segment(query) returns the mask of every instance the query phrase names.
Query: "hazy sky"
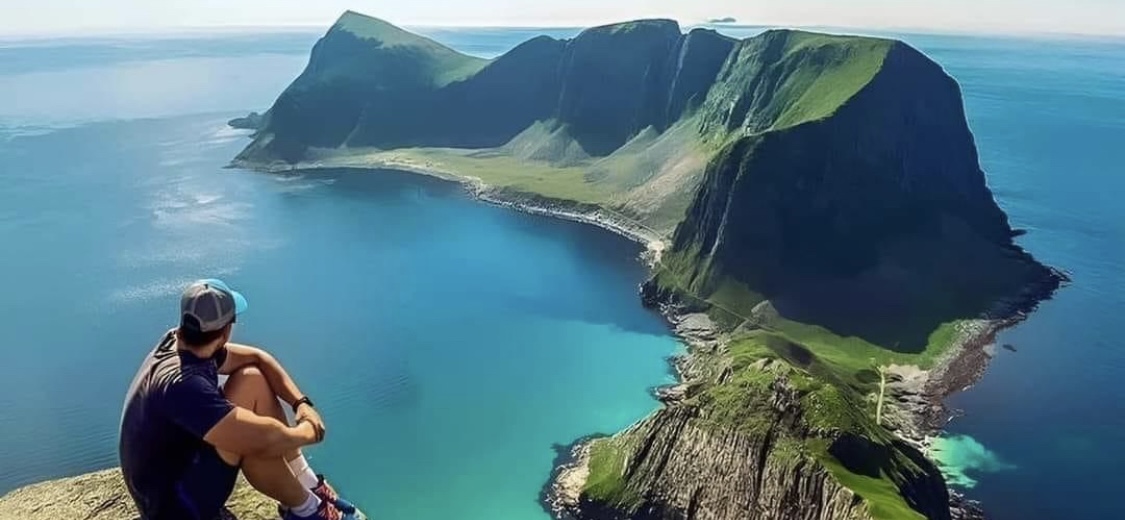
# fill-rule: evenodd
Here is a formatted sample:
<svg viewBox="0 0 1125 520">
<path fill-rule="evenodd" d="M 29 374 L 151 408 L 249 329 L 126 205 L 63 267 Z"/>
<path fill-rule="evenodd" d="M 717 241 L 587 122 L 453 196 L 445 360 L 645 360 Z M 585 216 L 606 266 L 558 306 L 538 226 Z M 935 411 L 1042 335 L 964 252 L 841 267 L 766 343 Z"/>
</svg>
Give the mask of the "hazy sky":
<svg viewBox="0 0 1125 520">
<path fill-rule="evenodd" d="M 1125 35 L 1125 0 L 0 0 L 0 35 L 72 32 L 150 31 L 181 27 L 300 25 L 328 26 L 344 9 L 352 9 L 406 25 L 466 25 L 581 26 L 646 17 L 671 17 L 687 24 L 728 16 L 737 18 L 740 23 L 772 25 L 818 25 L 877 28 L 908 28 L 984 32 L 1058 32 Z"/>
</svg>

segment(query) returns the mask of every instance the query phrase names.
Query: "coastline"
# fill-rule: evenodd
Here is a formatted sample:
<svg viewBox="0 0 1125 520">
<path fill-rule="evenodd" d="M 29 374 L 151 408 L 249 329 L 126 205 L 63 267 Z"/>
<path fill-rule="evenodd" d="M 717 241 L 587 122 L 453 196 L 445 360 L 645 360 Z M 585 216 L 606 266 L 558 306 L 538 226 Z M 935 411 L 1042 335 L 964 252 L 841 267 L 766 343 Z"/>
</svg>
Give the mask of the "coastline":
<svg viewBox="0 0 1125 520">
<path fill-rule="evenodd" d="M 929 448 L 932 441 L 957 414 L 944 403 L 947 397 L 970 387 L 982 377 L 994 353 L 996 334 L 1021 322 L 1043 301 L 1050 298 L 1060 285 L 1070 280 L 1066 274 L 1052 269 L 1052 275 L 1029 287 L 1017 297 L 998 303 L 986 318 L 963 321 L 958 337 L 933 367 L 925 371 L 915 368 L 910 384 L 900 385 L 891 393 L 904 420 L 891 427 L 897 436 L 919 448 L 931 461 L 936 456 Z M 487 186 L 479 179 L 415 165 L 386 162 L 378 164 L 359 164 L 331 161 L 290 165 L 268 165 L 233 162 L 230 167 L 268 173 L 281 174 L 323 169 L 394 170 L 424 175 L 460 184 L 474 199 L 523 212 L 574 221 L 596 226 L 618 234 L 646 246 L 642 257 L 652 268 L 665 246 L 664 239 L 652 230 L 593 205 L 550 199 Z M 641 302 L 660 313 L 676 337 L 686 345 L 686 352 L 670 358 L 670 367 L 675 372 L 677 383 L 657 388 L 656 397 L 665 406 L 680 401 L 685 383 L 693 380 L 698 354 L 720 350 L 726 341 L 705 315 L 691 312 L 675 302 L 645 301 Z M 539 501 L 544 510 L 559 520 L 585 520 L 586 516 L 573 514 L 581 510 L 580 495 L 589 471 L 590 441 L 607 436 L 594 433 L 578 439 L 568 446 L 555 446 L 558 455 L 539 495 Z M 104 478 L 112 472 L 98 472 L 81 476 L 47 481 L 14 490 L 0 498 L 0 506 L 28 490 L 67 489 L 98 476 Z M 954 519 L 977 519 L 986 517 L 978 504 L 950 489 L 950 506 Z M 645 417 L 641 417 L 625 431 L 636 427 Z M 116 503 L 117 498 L 105 498 Z M 103 518 L 116 520 L 112 515 Z"/>
<path fill-rule="evenodd" d="M 604 229 L 645 246 L 644 259 L 650 266 L 659 260 L 661 252 L 669 245 L 662 234 L 640 223 L 596 205 L 545 197 L 493 187 L 485 183 L 479 178 L 437 168 L 430 164 L 419 164 L 413 161 L 388 159 L 373 161 L 363 156 L 345 156 L 329 160 L 305 161 L 297 163 L 260 163 L 236 159 L 227 167 L 274 174 L 291 174 L 300 172 L 332 169 L 389 170 L 418 174 L 460 184 L 473 199 L 522 212 L 586 224 Z"/>
<path fill-rule="evenodd" d="M 933 366 L 925 371 L 916 366 L 894 367 L 904 382 L 893 385 L 889 399 L 895 399 L 902 417 L 891 429 L 898 437 L 917 448 L 931 461 L 938 462 L 931 448 L 933 441 L 959 413 L 946 405 L 945 400 L 952 395 L 970 388 L 982 378 L 994 354 L 995 337 L 1001 332 L 1020 323 L 1070 278 L 1065 273 L 1052 269 L 1051 276 L 1027 288 L 1015 298 L 997 303 L 986 317 L 964 321 L 960 326 L 960 334 Z M 660 259 L 660 255 L 668 245 L 659 233 L 624 217 L 613 214 L 598 206 L 495 188 L 477 178 L 438 168 L 433 164 L 391 157 L 376 159 L 361 155 L 336 155 L 313 161 L 265 164 L 235 159 L 229 167 L 276 174 L 328 169 L 391 170 L 423 175 L 461 184 L 470 196 L 483 202 L 527 213 L 578 222 L 602 228 L 644 245 L 642 259 L 651 269 Z M 578 508 L 581 489 L 588 471 L 590 442 L 605 435 L 594 434 L 581 437 L 562 450 L 540 495 L 540 504 L 558 520 L 580 520 L 572 512 Z M 670 360 L 678 383 L 659 388 L 656 396 L 663 406 L 676 401 L 678 393 L 690 380 L 693 354 L 700 349 L 712 351 L 723 346 L 727 340 L 718 331 L 692 318 L 700 314 L 688 312 L 675 303 L 656 302 L 655 310 L 660 313 L 676 338 L 687 346 L 686 352 Z M 986 518 L 979 504 L 950 489 L 950 504 L 954 519 L 968 520 Z"/>
</svg>

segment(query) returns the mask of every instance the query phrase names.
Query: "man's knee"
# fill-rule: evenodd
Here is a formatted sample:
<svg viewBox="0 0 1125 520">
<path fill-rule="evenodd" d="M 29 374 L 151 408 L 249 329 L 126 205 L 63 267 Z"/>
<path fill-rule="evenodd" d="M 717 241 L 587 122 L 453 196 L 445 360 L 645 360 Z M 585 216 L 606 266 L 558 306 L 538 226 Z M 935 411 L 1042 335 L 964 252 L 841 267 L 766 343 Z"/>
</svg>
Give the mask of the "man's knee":
<svg viewBox="0 0 1125 520">
<path fill-rule="evenodd" d="M 249 365 L 238 369 L 231 374 L 223 387 L 223 391 L 227 398 L 237 403 L 244 401 L 252 402 L 271 392 L 267 381 L 264 375 L 258 367 Z"/>
<path fill-rule="evenodd" d="M 247 365 L 238 369 L 230 375 L 231 378 L 251 378 L 264 380 L 264 373 L 255 365 Z"/>
</svg>

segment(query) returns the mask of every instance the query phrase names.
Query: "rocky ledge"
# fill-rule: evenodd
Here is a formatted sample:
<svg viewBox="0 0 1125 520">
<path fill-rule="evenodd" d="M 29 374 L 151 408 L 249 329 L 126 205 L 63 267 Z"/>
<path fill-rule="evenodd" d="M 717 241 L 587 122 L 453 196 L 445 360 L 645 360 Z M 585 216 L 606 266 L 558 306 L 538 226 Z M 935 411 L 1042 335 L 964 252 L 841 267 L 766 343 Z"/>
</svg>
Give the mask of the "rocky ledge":
<svg viewBox="0 0 1125 520">
<path fill-rule="evenodd" d="M 133 520 L 139 516 L 126 489 L 119 469 L 115 468 L 74 477 L 44 482 L 18 489 L 0 497 L 0 520 Z M 276 503 L 251 488 L 244 480 L 240 479 L 221 517 L 222 520 L 277 520 Z"/>
</svg>

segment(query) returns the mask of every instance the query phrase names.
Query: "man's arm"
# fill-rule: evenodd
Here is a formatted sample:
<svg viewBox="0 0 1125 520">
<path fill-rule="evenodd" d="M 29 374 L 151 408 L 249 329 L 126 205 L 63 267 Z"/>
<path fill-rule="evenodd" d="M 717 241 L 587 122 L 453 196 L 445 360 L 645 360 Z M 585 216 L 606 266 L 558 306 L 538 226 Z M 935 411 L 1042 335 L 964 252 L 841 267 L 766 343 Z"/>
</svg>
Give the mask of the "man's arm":
<svg viewBox="0 0 1125 520">
<path fill-rule="evenodd" d="M 220 450 L 237 454 L 242 456 L 265 457 L 281 456 L 298 448 L 318 442 L 319 435 L 311 423 L 303 422 L 294 427 L 288 427 L 276 419 L 257 415 L 249 410 L 236 406 L 207 432 L 203 440 Z"/>
<path fill-rule="evenodd" d="M 259 348 L 233 343 L 228 343 L 225 348 L 227 352 L 226 359 L 219 369 L 219 374 L 230 375 L 239 369 L 249 365 L 258 366 L 273 392 L 282 400 L 290 405 L 305 396 L 279 362 L 270 354 Z"/>
<path fill-rule="evenodd" d="M 163 395 L 163 411 L 169 419 L 197 437 L 223 451 L 251 457 L 280 456 L 296 448 L 318 442 L 323 438 L 315 424 L 309 421 L 302 421 L 292 428 L 276 419 L 257 415 L 252 411 L 235 405 L 228 400 L 214 383 L 201 376 L 189 375 L 169 387 Z"/>
</svg>

